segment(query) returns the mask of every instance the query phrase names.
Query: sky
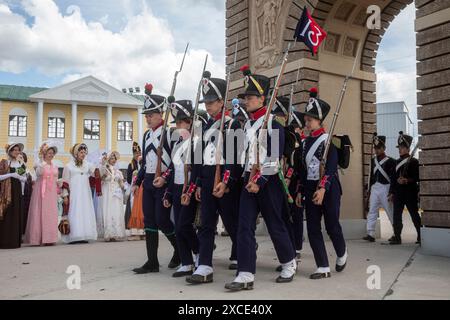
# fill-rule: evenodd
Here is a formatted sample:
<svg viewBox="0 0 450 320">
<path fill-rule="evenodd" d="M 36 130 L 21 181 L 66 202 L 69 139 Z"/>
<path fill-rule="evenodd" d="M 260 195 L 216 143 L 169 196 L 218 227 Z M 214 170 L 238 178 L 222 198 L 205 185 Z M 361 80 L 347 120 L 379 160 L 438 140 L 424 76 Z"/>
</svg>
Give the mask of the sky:
<svg viewBox="0 0 450 320">
<path fill-rule="evenodd" d="M 205 56 L 209 55 L 208 69 L 215 76 L 224 76 L 225 0 L 218 0 L 0 0 L 0 83 L 46 87 L 52 87 L 90 74 L 119 88 L 142 87 L 148 82 L 154 85 L 154 93 L 168 94 L 172 83 L 173 74 L 180 64 L 186 43 L 190 41 L 190 48 L 183 72 L 179 76 L 177 95 L 194 99 Z M 377 58 L 377 102 L 404 101 L 414 113 L 416 105 L 416 68 L 414 22 L 414 5 L 412 4 L 399 14 L 388 29 L 381 43 Z"/>
<path fill-rule="evenodd" d="M 376 61 L 377 83 L 377 102 L 387 102 L 404 101 L 411 112 L 411 118 L 415 123 L 417 120 L 417 104 L 416 63 L 416 50 L 414 24 L 415 14 L 415 10 L 414 2 L 405 8 L 393 21 L 384 35 L 379 48 Z M 415 126 L 415 133 L 417 133 L 417 123 Z"/>
<path fill-rule="evenodd" d="M 22 85 L 51 87 L 74 80 L 87 75 L 92 75 L 118 88 L 142 87 L 148 82 L 154 85 L 154 93 L 168 94 L 171 88 L 174 72 L 179 68 L 187 42 L 190 41 L 190 49 L 186 59 L 183 72 L 179 75 L 177 91 L 179 96 L 194 98 L 201 75 L 206 54 L 209 55 L 208 69 L 213 75 L 219 77 L 224 75 L 225 47 L 224 41 L 225 29 L 225 3 L 220 0 L 50 0 L 0 0 L 0 83 Z"/>
</svg>

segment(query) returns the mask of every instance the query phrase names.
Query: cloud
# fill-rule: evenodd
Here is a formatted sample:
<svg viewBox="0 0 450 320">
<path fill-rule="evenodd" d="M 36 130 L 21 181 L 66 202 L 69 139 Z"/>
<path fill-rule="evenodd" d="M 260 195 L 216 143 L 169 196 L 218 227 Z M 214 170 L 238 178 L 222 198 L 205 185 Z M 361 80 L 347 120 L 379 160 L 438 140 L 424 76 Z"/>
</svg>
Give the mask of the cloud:
<svg viewBox="0 0 450 320">
<path fill-rule="evenodd" d="M 386 32 L 381 42 L 378 52 L 376 64 L 377 76 L 377 102 L 405 101 L 410 109 L 415 109 L 416 105 L 416 59 L 414 22 L 415 16 L 415 8 L 413 3 L 402 11 L 393 21 Z"/>
<path fill-rule="evenodd" d="M 63 14 L 53 0 L 23 0 L 20 5 L 25 14 L 33 18 L 33 24 L 28 24 L 24 16 L 12 11 L 7 2 L 0 3 L 0 71 L 15 73 L 20 73 L 33 69 L 47 76 L 63 76 L 65 82 L 74 80 L 83 76 L 92 75 L 111 84 L 118 88 L 140 86 L 151 81 L 155 87 L 155 93 L 168 94 L 171 87 L 173 74 L 181 62 L 183 50 L 177 50 L 174 34 L 167 20 L 155 16 L 151 8 L 146 5 L 137 13 L 127 11 L 127 21 L 121 30 L 114 32 L 105 28 L 105 23 L 112 18 L 106 15 L 96 21 L 87 21 L 79 6 L 70 5 Z M 176 97 L 191 98 L 195 96 L 204 58 L 208 52 L 194 46 L 189 52 L 183 71 L 179 77 Z M 224 69 L 222 63 L 218 63 L 210 56 L 208 68 L 215 75 L 224 76 Z"/>
</svg>

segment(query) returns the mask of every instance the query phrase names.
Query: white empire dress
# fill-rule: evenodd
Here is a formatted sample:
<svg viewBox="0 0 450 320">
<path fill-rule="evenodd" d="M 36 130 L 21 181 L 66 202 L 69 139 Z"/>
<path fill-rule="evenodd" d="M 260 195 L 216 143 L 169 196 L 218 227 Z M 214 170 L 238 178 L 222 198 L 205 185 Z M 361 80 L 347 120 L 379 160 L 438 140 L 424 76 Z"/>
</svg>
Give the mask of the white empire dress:
<svg viewBox="0 0 450 320">
<path fill-rule="evenodd" d="M 86 161 L 84 161 L 81 167 L 76 167 L 74 160 L 72 160 L 64 167 L 63 176 L 63 180 L 69 184 L 70 192 L 70 200 L 68 217 L 70 228 L 70 234 L 62 237 L 63 242 L 67 243 L 79 241 L 97 240 L 97 233 L 96 218 L 91 191 L 89 181 L 89 177 L 94 174 L 95 167 Z"/>
<path fill-rule="evenodd" d="M 120 170 L 111 166 L 102 166 L 100 169 L 100 174 L 102 177 L 102 196 L 100 200 L 102 203 L 101 207 L 102 209 L 104 232 L 104 237 L 106 241 L 113 239 L 119 240 L 126 238 L 125 218 L 125 214 L 123 202 L 123 192 L 119 183 L 119 182 L 124 180 L 123 176 Z"/>
</svg>

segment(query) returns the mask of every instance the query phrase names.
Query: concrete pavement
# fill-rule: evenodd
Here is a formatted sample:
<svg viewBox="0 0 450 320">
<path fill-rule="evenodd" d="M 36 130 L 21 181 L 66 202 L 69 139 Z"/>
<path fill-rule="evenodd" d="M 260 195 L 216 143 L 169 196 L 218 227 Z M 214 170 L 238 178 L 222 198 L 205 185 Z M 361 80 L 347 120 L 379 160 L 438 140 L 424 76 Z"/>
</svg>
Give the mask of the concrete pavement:
<svg viewBox="0 0 450 320">
<path fill-rule="evenodd" d="M 26 247 L 16 250 L 0 250 L 0 299 L 184 299 L 188 300 L 237 299 L 289 300 L 294 299 L 450 299 L 450 259 L 423 255 L 419 247 L 414 244 L 414 234 L 410 232 L 405 234 L 405 244 L 400 246 L 383 245 L 380 241 L 372 244 L 357 240 L 348 242 L 349 257 L 348 266 L 344 272 L 339 274 L 334 272 L 335 254 L 330 242 L 326 242 L 333 272 L 331 278 L 317 281 L 307 279 L 315 269 L 312 251 L 306 242 L 298 273 L 294 281 L 288 284 L 275 284 L 277 262 L 272 243 L 268 237 L 258 237 L 259 246 L 255 290 L 247 292 L 229 293 L 223 288 L 226 282 L 233 280 L 233 271 L 227 270 L 230 242 L 229 238 L 217 237 L 217 249 L 215 253 L 215 272 L 214 283 L 201 286 L 188 285 L 183 278 L 177 279 L 171 278 L 172 270 L 167 270 L 167 264 L 172 254 L 169 243 L 161 235 L 160 246 L 160 262 L 162 266 L 160 274 L 134 275 L 131 269 L 142 264 L 145 256 L 145 245 L 144 241 L 113 243 L 98 242 L 82 245 L 59 245 L 55 247 Z M 80 266 L 81 274 L 81 290 L 68 290 L 66 283 L 71 274 L 66 274 L 67 268 L 72 265 Z M 377 282 L 374 274 L 368 274 L 368 270 L 380 270 L 379 288 L 368 289 L 367 282 L 375 286 Z M 388 229 L 383 236 L 386 240 L 390 233 Z"/>
</svg>

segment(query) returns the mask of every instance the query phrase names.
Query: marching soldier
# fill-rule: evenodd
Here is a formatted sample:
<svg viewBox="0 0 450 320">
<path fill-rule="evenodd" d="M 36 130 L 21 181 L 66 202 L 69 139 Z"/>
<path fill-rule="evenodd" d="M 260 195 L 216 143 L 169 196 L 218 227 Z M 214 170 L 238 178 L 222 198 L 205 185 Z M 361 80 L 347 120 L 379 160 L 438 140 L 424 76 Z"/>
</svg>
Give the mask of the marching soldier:
<svg viewBox="0 0 450 320">
<path fill-rule="evenodd" d="M 254 276 L 256 272 L 256 244 L 255 233 L 257 216 L 261 212 L 273 242 L 279 260 L 282 265 L 281 275 L 275 280 L 279 283 L 291 282 L 296 272 L 297 266 L 295 258 L 295 251 L 290 240 L 283 216 L 282 209 L 286 201 L 283 187 L 278 174 L 280 167 L 280 162 L 284 149 L 284 129 L 271 115 L 269 119 L 265 146 L 268 151 L 258 159 L 254 151 L 258 134 L 263 124 L 267 109 L 267 98 L 270 87 L 270 79 L 261 75 L 253 75 L 247 67 L 243 67 L 247 87 L 245 93 L 238 97 L 245 99 L 246 109 L 251 116 L 251 121 L 248 121 L 245 127 L 245 187 L 242 191 L 240 203 L 238 232 L 238 273 L 233 282 L 225 284 L 225 288 L 232 291 L 247 290 L 253 289 L 254 281 Z M 263 170 L 252 176 L 253 166 L 259 164 Z M 271 150 L 271 138 L 279 139 L 273 143 L 279 150 Z"/>
<path fill-rule="evenodd" d="M 238 179 L 237 151 L 238 147 L 234 143 L 234 153 L 227 150 L 228 129 L 223 134 L 224 138 L 220 147 L 222 159 L 218 159 L 218 141 L 223 109 L 225 105 L 225 99 L 227 86 L 225 80 L 211 77 L 210 72 L 205 72 L 202 89 L 203 99 L 200 103 L 205 103 L 206 109 L 209 116 L 208 122 L 203 129 L 203 150 L 202 165 L 195 165 L 191 177 L 190 191 L 182 196 L 191 198 L 194 188 L 196 200 L 201 202 L 201 226 L 198 232 L 199 246 L 199 265 L 193 275 L 186 278 L 187 282 L 193 284 L 209 283 L 213 281 L 213 266 L 212 259 L 214 247 L 216 225 L 219 214 L 232 242 L 229 270 L 235 270 L 237 263 L 236 239 L 238 218 L 235 203 L 237 199 L 235 183 Z M 220 164 L 220 182 L 215 186 L 217 164 Z M 228 124 L 231 119 L 226 111 L 224 130 L 228 128 Z M 230 128 L 233 132 L 239 128 L 239 122 L 233 122 Z M 233 155 L 235 159 L 228 159 L 229 155 Z"/>
<path fill-rule="evenodd" d="M 376 155 L 371 160 L 370 183 L 369 188 L 370 192 L 369 211 L 367 218 L 367 236 L 362 239 L 371 242 L 375 242 L 375 230 L 380 208 L 383 208 L 386 212 L 391 223 L 393 226 L 393 208 L 392 203 L 389 199 L 390 182 L 394 180 L 395 168 L 396 164 L 395 160 L 387 156 L 385 152 L 386 146 L 386 137 L 377 135 L 377 133 L 374 133 L 373 140 L 373 147 Z"/>
<path fill-rule="evenodd" d="M 401 234 L 403 226 L 402 221 L 402 216 L 405 205 L 408 210 L 417 232 L 417 244 L 420 244 L 421 240 L 420 230 L 421 226 L 421 218 L 418 212 L 419 177 L 419 162 L 410 154 L 410 150 L 413 139 L 413 137 L 404 134 L 400 131 L 398 141 L 398 146 L 400 157 L 396 162 L 395 173 L 391 183 L 390 192 L 392 196 L 394 205 L 394 237 L 390 239 L 390 244 L 395 245 L 401 244 Z"/>
<path fill-rule="evenodd" d="M 296 198 L 306 197 L 304 203 L 306 215 L 308 236 L 318 270 L 309 277 L 313 279 L 329 278 L 331 274 L 326 250 L 321 228 L 321 221 L 323 215 L 327 232 L 332 242 L 337 255 L 336 268 L 337 273 L 343 271 L 347 262 L 347 250 L 339 219 L 342 190 L 338 173 L 338 154 L 335 146 L 331 145 L 323 177 L 320 182 L 320 165 L 328 136 L 322 124 L 330 110 L 329 104 L 322 100 L 317 98 L 317 89 L 313 88 L 310 93 L 310 99 L 305 111 L 304 116 L 306 127 L 310 134 L 305 141 L 302 155 L 301 182 L 301 192 Z"/>
<path fill-rule="evenodd" d="M 144 135 L 142 144 L 143 148 L 142 163 L 135 186 L 133 186 L 133 192 L 136 192 L 138 187 L 143 183 L 143 203 L 144 221 L 146 237 L 147 262 L 141 267 L 133 270 L 136 274 L 142 274 L 154 272 L 159 272 L 158 250 L 159 238 L 159 229 L 163 232 L 174 248 L 174 252 L 168 267 L 172 269 L 178 267 L 180 262 L 177 246 L 174 226 L 170 219 L 170 209 L 163 207 L 163 199 L 166 181 L 170 176 L 171 172 L 168 169 L 171 164 L 170 153 L 170 133 L 168 130 L 165 141 L 161 141 L 162 126 L 164 125 L 164 121 L 162 117 L 163 110 L 166 100 L 163 96 L 152 94 L 153 85 L 147 84 L 145 88 L 146 97 L 143 110 L 149 129 Z M 161 177 L 155 178 L 156 169 L 158 160 L 157 150 L 161 142 L 163 143 L 162 164 L 161 166 L 164 173 Z"/>
<path fill-rule="evenodd" d="M 239 121 L 240 125 L 240 128 L 245 128 L 245 124 L 250 120 L 250 116 L 247 112 L 245 107 L 245 103 L 241 102 L 240 99 L 235 99 L 232 101 L 233 107 L 233 117 L 232 121 Z M 235 204 L 237 212 L 239 212 L 240 198 L 242 190 L 245 186 L 245 163 L 239 163 L 238 161 L 238 173 L 237 175 L 239 178 L 235 185 L 236 185 L 236 193 L 238 198 Z M 257 226 L 260 222 L 260 215 L 258 215 L 257 222 Z M 257 251 L 259 246 L 256 242 L 256 249 Z"/>
<path fill-rule="evenodd" d="M 278 97 L 272 112 L 277 120 L 285 129 L 284 166 L 284 174 L 290 197 L 295 197 L 297 192 L 299 173 L 299 167 L 295 164 L 300 162 L 299 160 L 301 156 L 302 144 L 301 135 L 295 131 L 298 129 L 303 129 L 303 125 L 300 119 L 303 119 L 299 112 L 291 110 L 291 102 L 289 98 L 285 97 Z M 292 242 L 296 251 L 296 259 L 299 261 L 303 243 L 303 208 L 298 206 L 293 200 L 288 207 L 289 210 L 285 212 L 284 216 L 287 228 Z M 276 270 L 280 273 L 282 268 L 280 265 Z M 292 119 L 291 123 L 288 123 L 291 114 Z"/>
<path fill-rule="evenodd" d="M 288 180 L 290 193 L 295 200 L 299 191 L 301 163 L 301 158 L 303 150 L 303 141 L 307 138 L 304 134 L 304 120 L 302 114 L 293 110 L 292 115 L 293 120 L 291 126 L 295 132 L 296 144 L 293 152 L 290 157 L 288 170 L 286 176 Z M 295 202 L 295 203 L 291 205 L 292 215 L 292 221 L 294 246 L 296 250 L 296 259 L 300 260 L 303 246 L 304 236 L 304 209 L 300 203 Z"/>
<path fill-rule="evenodd" d="M 198 252 L 198 239 L 193 224 L 195 219 L 196 209 L 196 201 L 191 201 L 188 206 L 182 206 L 181 199 L 185 185 L 185 164 L 187 155 L 190 150 L 190 130 L 193 120 L 194 112 L 191 100 L 182 100 L 172 103 L 171 108 L 177 130 L 172 134 L 171 153 L 172 164 L 171 165 L 172 172 L 164 198 L 164 206 L 167 208 L 173 207 L 176 236 L 181 262 L 181 266 L 172 276 L 176 278 L 191 275 L 195 265 L 193 257 L 193 253 L 197 258 Z"/>
</svg>

